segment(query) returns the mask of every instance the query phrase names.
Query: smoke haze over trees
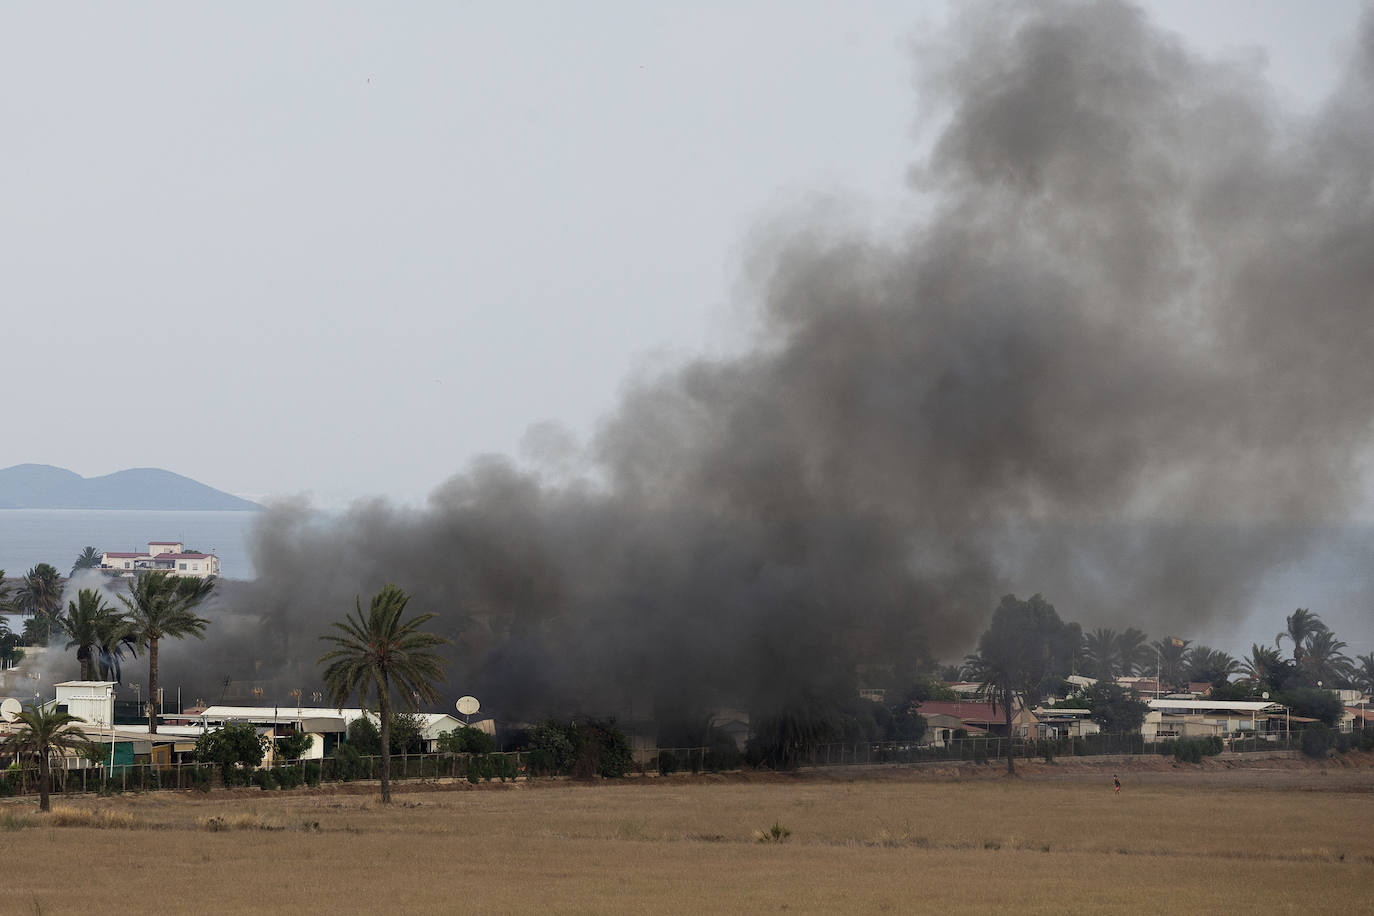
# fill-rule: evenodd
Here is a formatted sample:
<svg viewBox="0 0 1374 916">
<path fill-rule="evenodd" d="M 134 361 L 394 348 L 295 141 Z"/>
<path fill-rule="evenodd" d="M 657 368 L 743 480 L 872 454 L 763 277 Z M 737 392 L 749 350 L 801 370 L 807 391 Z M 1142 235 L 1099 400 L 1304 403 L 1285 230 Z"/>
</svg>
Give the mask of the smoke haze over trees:
<svg viewBox="0 0 1374 916">
<path fill-rule="evenodd" d="M 287 504 L 264 513 L 253 550 L 259 581 L 215 622 L 212 639 L 164 682 L 203 680 L 202 694 L 251 658 L 255 676 L 309 689 L 327 621 L 392 581 L 453 641 L 449 683 L 513 715 L 691 708 L 715 702 L 770 709 L 851 689 L 856 664 L 909 666 L 968 652 L 1002 594 L 1043 592 L 1067 619 L 1131 623 L 1157 633 L 1203 617 L 1234 621 L 1265 571 L 1308 550 L 1312 526 L 1347 518 L 1363 499 L 1374 360 L 1374 25 L 1366 15 L 1356 57 L 1325 107 L 1302 117 L 1283 110 L 1253 66 L 1201 59 L 1129 4 L 962 4 L 950 30 L 915 49 L 919 121 L 936 139 L 911 170 L 911 220 L 901 236 L 877 236 L 820 215 L 779 222 L 760 233 L 751 262 L 760 329 L 756 347 L 737 358 L 698 361 L 630 380 L 621 406 L 584 450 L 573 444 L 536 468 L 492 457 L 447 482 L 421 511 L 367 503 L 331 520 Z"/>
</svg>

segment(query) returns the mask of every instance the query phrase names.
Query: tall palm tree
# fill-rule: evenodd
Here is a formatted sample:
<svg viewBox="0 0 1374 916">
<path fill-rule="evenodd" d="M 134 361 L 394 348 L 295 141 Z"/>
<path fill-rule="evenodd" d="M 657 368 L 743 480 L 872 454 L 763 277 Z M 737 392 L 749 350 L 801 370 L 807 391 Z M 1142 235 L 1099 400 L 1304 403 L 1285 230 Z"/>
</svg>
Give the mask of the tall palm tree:
<svg viewBox="0 0 1374 916">
<path fill-rule="evenodd" d="M 79 570 L 88 569 L 99 569 L 103 555 L 93 546 L 86 546 L 74 562 L 70 575 L 75 575 Z"/>
<path fill-rule="evenodd" d="M 1118 634 L 1111 628 L 1099 628 L 1083 635 L 1083 647 L 1091 676 L 1104 681 L 1114 681 L 1121 670 L 1120 648 Z"/>
<path fill-rule="evenodd" d="M 1156 668 L 1159 681 L 1164 684 L 1176 686 L 1183 680 L 1185 669 L 1184 657 L 1191 640 L 1171 638 L 1155 641 L 1151 646 L 1156 656 Z"/>
<path fill-rule="evenodd" d="M 1296 664 L 1301 665 L 1306 643 L 1309 637 L 1313 634 L 1327 629 L 1327 625 L 1321 621 L 1319 616 L 1308 609 L 1300 608 L 1286 618 L 1286 628 L 1275 636 L 1275 648 L 1281 648 L 1282 638 L 1289 638 L 1293 646 L 1293 659 Z"/>
<path fill-rule="evenodd" d="M 1348 644 L 1338 639 L 1332 631 L 1324 628 L 1310 634 L 1304 645 L 1300 667 L 1304 675 L 1310 683 L 1333 687 L 1349 682 L 1355 673 L 1353 662 L 1342 651 Z"/>
<path fill-rule="evenodd" d="M 1253 643 L 1249 657 L 1242 662 L 1241 671 L 1248 679 L 1257 683 L 1265 683 L 1277 688 L 1282 680 L 1281 673 L 1285 663 L 1278 649 Z"/>
<path fill-rule="evenodd" d="M 102 680 L 118 682 L 122 680 L 122 660 L 129 654 L 137 652 L 137 637 L 133 623 L 127 615 L 121 612 L 102 619 L 97 629 L 95 651 L 96 672 Z"/>
<path fill-rule="evenodd" d="M 51 636 L 53 623 L 61 607 L 63 585 L 60 573 L 51 564 L 40 563 L 30 569 L 23 578 L 14 599 L 14 604 L 21 612 L 43 617 L 47 625 L 49 640 Z"/>
<path fill-rule="evenodd" d="M 356 612 L 331 625 L 338 631 L 320 637 L 336 647 L 316 662 L 327 665 L 324 676 L 330 702 L 341 709 L 356 692 L 363 707 L 375 696 L 380 726 L 381 756 L 381 796 L 383 803 L 390 803 L 390 736 L 393 690 L 397 692 L 405 708 L 414 712 L 418 700 L 435 703 L 439 697 L 434 683 L 445 680 L 444 661 L 433 649 L 449 641 L 438 635 L 420 631 L 420 627 L 437 615 L 428 612 L 403 621 L 402 617 L 410 597 L 396 585 L 388 584 L 372 598 L 366 616 L 362 610 L 359 596 L 355 601 Z"/>
<path fill-rule="evenodd" d="M 213 589 L 214 579 L 178 578 L 160 570 L 140 574 L 129 582 L 129 597 L 120 595 L 119 599 L 127 607 L 136 651 L 147 650 L 149 661 L 149 686 L 146 706 L 150 734 L 156 734 L 158 701 L 158 664 L 159 642 L 164 638 L 180 639 L 189 635 L 203 640 L 208 621 L 196 615 L 193 610 Z"/>
<path fill-rule="evenodd" d="M 1139 675 L 1147 673 L 1153 666 L 1155 655 L 1148 643 L 1148 636 L 1142 631 L 1133 627 L 1129 627 L 1117 636 L 1117 650 L 1121 665 L 1121 675 Z"/>
<path fill-rule="evenodd" d="M 1205 681 L 1218 686 L 1224 684 L 1232 674 L 1239 673 L 1242 669 L 1240 663 L 1226 652 L 1203 645 L 1199 645 L 1187 650 L 1184 657 L 1185 673 L 1190 681 Z"/>
<path fill-rule="evenodd" d="M 58 625 L 69 638 L 66 649 L 76 648 L 81 680 L 90 680 L 92 654 L 99 641 L 99 630 L 105 618 L 117 612 L 105 602 L 100 592 L 94 589 L 80 589 L 77 599 L 68 603 L 67 613 L 57 619 Z"/>
<path fill-rule="evenodd" d="M 28 704 L 17 716 L 14 723 L 20 727 L 0 745 L 0 749 L 18 756 L 32 755 L 37 758 L 40 776 L 40 811 L 50 811 L 51 758 L 64 750 L 82 748 L 90 743 L 85 733 L 77 724 L 85 720 L 57 710 L 56 704 L 47 707 Z"/>
<path fill-rule="evenodd" d="M 1366 692 L 1374 692 L 1374 652 L 1365 655 L 1357 656 L 1354 677 L 1355 682 Z"/>
</svg>

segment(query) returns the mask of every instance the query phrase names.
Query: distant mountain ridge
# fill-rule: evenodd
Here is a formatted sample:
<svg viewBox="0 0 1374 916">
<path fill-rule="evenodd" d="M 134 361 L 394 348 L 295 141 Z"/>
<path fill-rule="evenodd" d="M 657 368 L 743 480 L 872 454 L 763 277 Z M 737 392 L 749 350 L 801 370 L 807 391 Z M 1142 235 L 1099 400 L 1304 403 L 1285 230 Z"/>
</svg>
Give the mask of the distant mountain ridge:
<svg viewBox="0 0 1374 916">
<path fill-rule="evenodd" d="M 41 464 L 22 464 L 0 470 L 0 509 L 211 510 L 254 510 L 263 508 L 256 503 L 208 486 L 185 476 L 157 468 L 133 468 L 98 477 L 86 478 L 66 469 Z"/>
</svg>

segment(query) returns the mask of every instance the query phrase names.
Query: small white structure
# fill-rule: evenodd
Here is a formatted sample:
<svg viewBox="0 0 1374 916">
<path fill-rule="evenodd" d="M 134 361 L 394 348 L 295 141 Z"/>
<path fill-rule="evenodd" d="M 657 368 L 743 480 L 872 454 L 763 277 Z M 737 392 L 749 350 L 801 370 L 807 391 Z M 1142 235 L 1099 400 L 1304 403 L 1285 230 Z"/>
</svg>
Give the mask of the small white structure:
<svg viewBox="0 0 1374 916">
<path fill-rule="evenodd" d="M 113 723 L 114 695 L 117 683 L 108 681 L 77 681 L 58 682 L 55 686 L 57 705 L 66 707 L 69 714 L 83 720 L 88 731 L 102 728 L 109 729 Z"/>
<path fill-rule="evenodd" d="M 220 572 L 220 561 L 216 555 L 204 553 L 186 553 L 183 542 L 163 541 L 149 541 L 147 552 L 119 552 L 107 551 L 102 554 L 101 569 L 122 577 L 131 577 L 142 571 L 160 570 L 169 572 L 173 576 L 202 577 L 218 576 Z"/>
</svg>

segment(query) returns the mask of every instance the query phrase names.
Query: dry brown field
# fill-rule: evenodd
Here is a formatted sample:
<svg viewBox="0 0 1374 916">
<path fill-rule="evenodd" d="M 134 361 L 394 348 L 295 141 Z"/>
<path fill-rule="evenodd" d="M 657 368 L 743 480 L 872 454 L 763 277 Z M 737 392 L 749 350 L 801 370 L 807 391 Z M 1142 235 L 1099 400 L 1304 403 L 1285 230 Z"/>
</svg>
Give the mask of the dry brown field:
<svg viewBox="0 0 1374 916">
<path fill-rule="evenodd" d="M 1209 760 L 1199 767 L 1152 759 L 1031 764 L 1013 781 L 995 767 L 869 768 L 784 775 L 681 776 L 613 781 L 401 786 L 392 805 L 380 805 L 373 785 L 278 794 L 247 790 L 55 799 L 53 815 L 40 815 L 31 798 L 0 803 L 0 913 L 495 913 L 940 912 L 1092 913 L 1369 912 L 1374 906 L 1374 756 L 1351 755 L 1322 765 L 1294 759 Z M 758 838 L 776 824 L 791 832 L 780 842 Z M 1120 797 L 1110 789 L 1114 769 L 1123 777 Z"/>
</svg>

